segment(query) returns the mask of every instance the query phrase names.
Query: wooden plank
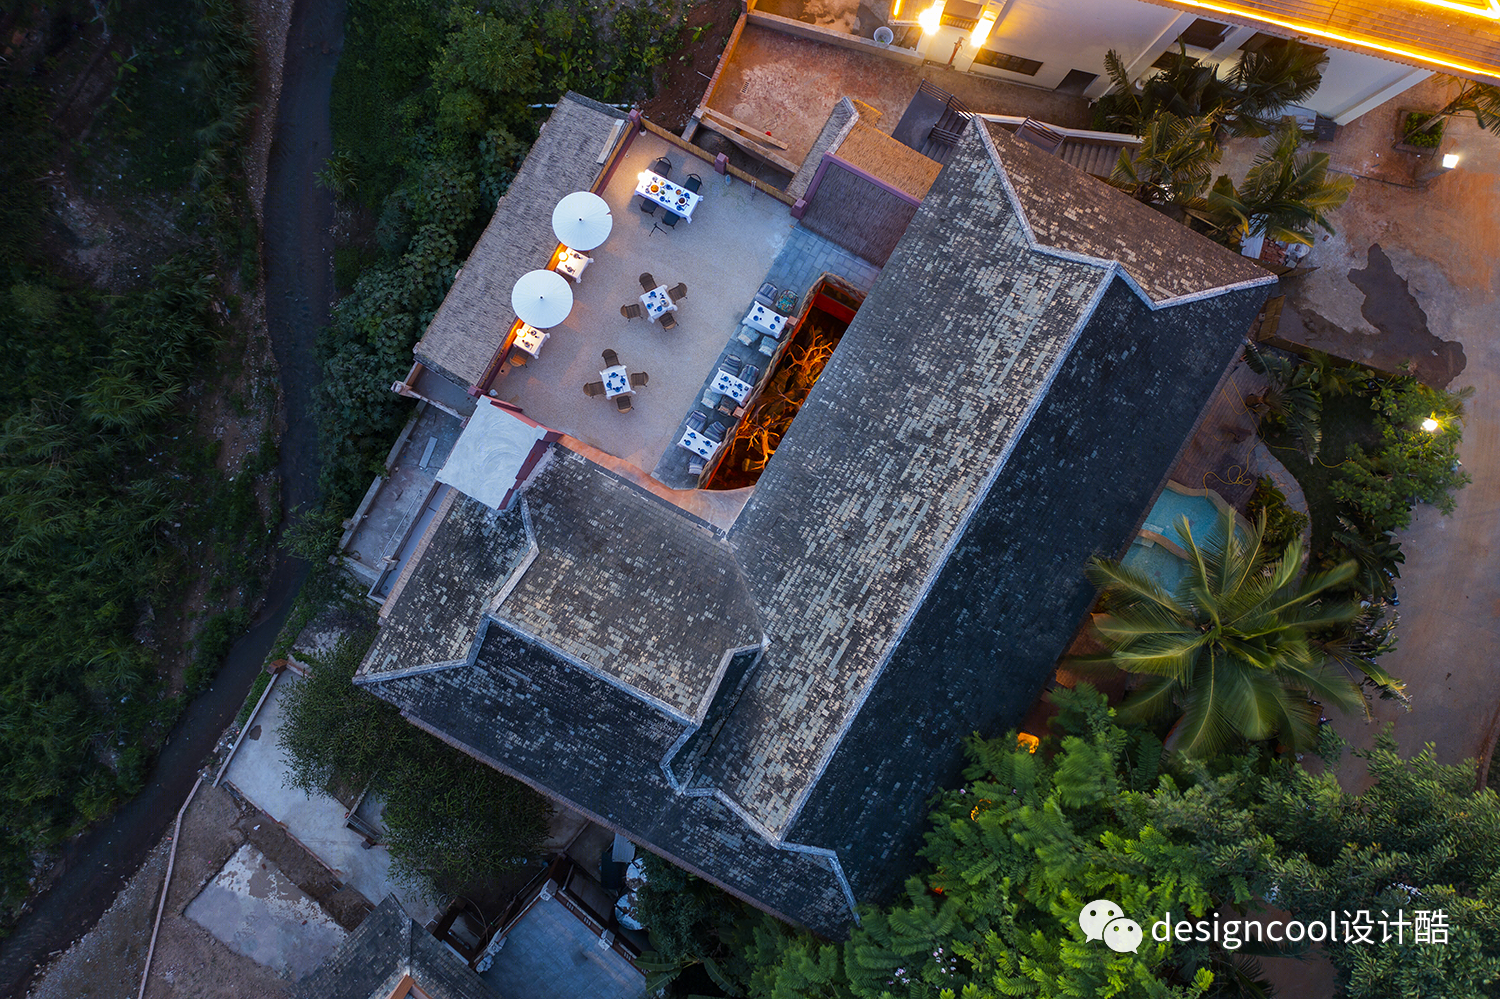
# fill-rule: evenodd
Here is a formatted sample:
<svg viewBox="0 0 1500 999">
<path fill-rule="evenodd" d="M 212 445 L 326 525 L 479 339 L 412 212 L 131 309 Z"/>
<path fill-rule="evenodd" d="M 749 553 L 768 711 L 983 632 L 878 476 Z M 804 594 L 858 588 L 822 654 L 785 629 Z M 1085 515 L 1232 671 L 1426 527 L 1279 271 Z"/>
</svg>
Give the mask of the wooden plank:
<svg viewBox="0 0 1500 999">
<path fill-rule="evenodd" d="M 755 144 L 750 138 L 741 135 L 729 126 L 705 117 L 701 125 L 722 135 L 751 154 L 767 161 L 789 173 L 795 175 L 798 167 L 771 149 Z"/>
<path fill-rule="evenodd" d="M 733 129 L 756 141 L 784 151 L 788 148 L 787 144 L 732 117 L 709 107 L 705 107 L 703 111 L 705 115 L 711 116 Z"/>
</svg>

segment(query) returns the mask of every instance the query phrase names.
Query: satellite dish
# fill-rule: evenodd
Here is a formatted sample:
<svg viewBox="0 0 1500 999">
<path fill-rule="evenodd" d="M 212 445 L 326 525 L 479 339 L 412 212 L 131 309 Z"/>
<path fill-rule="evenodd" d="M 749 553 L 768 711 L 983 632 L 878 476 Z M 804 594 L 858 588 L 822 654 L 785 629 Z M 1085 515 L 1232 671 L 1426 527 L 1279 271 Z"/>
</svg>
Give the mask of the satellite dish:
<svg viewBox="0 0 1500 999">
<path fill-rule="evenodd" d="M 889 45 L 893 43 L 894 39 L 894 32 L 887 26 L 883 25 L 875 29 L 873 36 L 873 40 L 878 43 L 884 45 Z"/>
</svg>

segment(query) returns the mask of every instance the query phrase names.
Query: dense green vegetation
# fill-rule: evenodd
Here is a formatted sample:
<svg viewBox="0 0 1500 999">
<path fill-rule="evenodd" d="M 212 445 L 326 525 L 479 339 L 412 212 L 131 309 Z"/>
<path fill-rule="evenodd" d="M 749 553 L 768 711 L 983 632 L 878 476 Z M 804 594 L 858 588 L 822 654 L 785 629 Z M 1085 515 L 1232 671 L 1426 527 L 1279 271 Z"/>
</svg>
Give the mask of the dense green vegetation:
<svg viewBox="0 0 1500 999">
<path fill-rule="evenodd" d="M 688 892 L 698 948 L 715 952 L 736 994 L 765 999 L 996 999 L 1002 996 L 1155 997 L 1263 997 L 1273 994 L 1258 961 L 1307 953 L 1307 944 L 1256 942 L 1243 921 L 1282 918 L 1270 905 L 1308 922 L 1363 912 L 1370 940 L 1319 945 L 1336 969 L 1341 995 L 1354 999 L 1399 996 L 1488 997 L 1500 972 L 1500 883 L 1492 876 L 1500 851 L 1500 796 L 1475 786 L 1475 766 L 1439 766 L 1428 753 L 1402 761 L 1387 736 L 1367 756 L 1373 786 L 1358 796 L 1342 790 L 1331 774 L 1318 775 L 1258 748 L 1204 765 L 1168 753 L 1146 730 L 1121 728 L 1102 696 L 1086 686 L 1055 691 L 1052 733 L 1033 756 L 1009 737 L 972 741 L 965 783 L 936 797 L 922 858 L 927 865 L 890 907 L 866 908 L 849 942 L 829 943 L 762 917 L 740 916 L 731 927 Z M 1077 919 L 1088 902 L 1114 901 L 1145 933 L 1138 951 L 1120 953 L 1087 938 Z M 1153 940 L 1152 927 L 1170 911 L 1172 919 L 1217 922 L 1221 940 Z M 1446 914 L 1446 943 L 1416 941 L 1413 921 L 1419 910 Z M 1340 745 L 1330 736 L 1323 750 L 1333 760 Z M 1407 921 L 1397 942 L 1397 912 Z"/>
<path fill-rule="evenodd" d="M 1454 394 L 1426 386 L 1410 377 L 1380 375 L 1341 365 L 1320 354 L 1306 361 L 1252 347 L 1245 351 L 1250 366 L 1271 381 L 1264 393 L 1245 401 L 1261 417 L 1260 433 L 1281 456 L 1304 490 L 1312 516 L 1312 553 L 1323 564 L 1352 557 L 1364 563 L 1373 551 L 1389 551 L 1383 567 L 1391 575 L 1401 558 L 1389 535 L 1408 526 L 1415 503 L 1430 503 L 1446 514 L 1454 508 L 1453 494 L 1471 480 L 1456 456 L 1463 432 L 1464 402 L 1472 390 Z M 1362 571 L 1359 589 L 1363 595 L 1381 598 L 1388 586 L 1378 585 Z"/>
<path fill-rule="evenodd" d="M 412 364 L 411 348 L 425 328 L 548 112 L 529 105 L 554 103 L 569 88 L 605 102 L 633 101 L 649 91 L 652 70 L 677 44 L 680 23 L 676 4 L 610 5 L 596 12 L 538 5 L 454 3 L 450 8 L 424 0 L 353 0 L 349 7 L 345 48 L 334 82 L 332 113 L 336 153 L 320 177 L 327 188 L 377 214 L 380 255 L 373 260 L 345 253 L 340 283 L 353 289 L 339 304 L 320 346 L 325 373 L 321 429 L 325 493 L 332 508 L 348 511 L 362 494 L 409 409 L 388 389 Z"/>
<path fill-rule="evenodd" d="M 1175 593 L 1166 593 L 1149 577 L 1111 560 L 1094 560 L 1088 576 L 1101 589 L 1106 612 L 1095 616 L 1094 627 L 1110 650 L 1101 660 L 1138 677 L 1120 711 L 1123 720 L 1140 722 L 1161 718 L 1174 722 L 1165 744 L 1190 756 L 1202 756 L 1275 737 L 1297 752 L 1313 748 L 1317 743 L 1319 711 L 1313 701 L 1348 712 L 1364 708 L 1362 695 L 1343 663 L 1326 654 L 1316 635 L 1347 627 L 1360 613 L 1356 601 L 1339 595 L 1355 577 L 1355 564 L 1349 560 L 1326 572 L 1302 575 L 1302 541 L 1296 536 L 1277 552 L 1262 544 L 1263 522 L 1237 531 L 1233 511 L 1226 511 L 1220 526 L 1220 540 L 1205 543 L 1193 538 L 1186 516 L 1177 526 L 1187 551 L 1187 571 Z M 1390 687 L 1391 680 L 1372 663 L 1352 658 L 1374 684 Z"/>
<path fill-rule="evenodd" d="M 266 535 L 254 479 L 270 466 L 253 458 L 234 479 L 216 469 L 218 444 L 196 437 L 190 403 L 228 331 L 222 317 L 238 306 L 224 281 L 247 255 L 238 149 L 250 94 L 251 47 L 232 0 L 151 5 L 155 16 L 114 22 L 137 55 L 118 63 L 110 100 L 95 117 L 94 162 L 132 177 L 111 190 L 154 191 L 178 247 L 124 294 L 108 295 L 70 275 L 49 252 L 49 200 L 38 176 L 75 169 L 90 151 L 66 145 L 62 127 L 52 119 L 58 57 L 7 61 L 0 84 L 0 230 L 5 271 L 0 287 L 0 340 L 10 361 L 11 389 L 0 403 L 0 658 L 8 664 L 0 698 L 0 916 L 8 920 L 24 897 L 35 863 L 47 850 L 139 789 L 157 742 L 180 708 L 180 697 L 165 697 L 165 658 L 180 652 L 155 639 L 157 612 L 173 612 L 187 580 L 214 574 L 216 595 L 255 587 L 255 557 Z M 209 680 L 243 618 L 243 610 L 217 615 L 202 629 L 185 680 L 188 690 Z"/>
<path fill-rule="evenodd" d="M 355 686 L 352 679 L 373 637 L 370 632 L 347 634 L 330 654 L 310 656 L 307 676 L 294 684 L 283 700 L 284 721 L 280 737 L 291 785 L 316 794 L 331 788 L 352 795 L 369 786 L 385 797 L 384 821 L 396 876 L 433 899 L 449 898 L 480 886 L 536 856 L 552 806 L 533 790 L 443 743 L 406 722 L 396 708 Z"/>
</svg>

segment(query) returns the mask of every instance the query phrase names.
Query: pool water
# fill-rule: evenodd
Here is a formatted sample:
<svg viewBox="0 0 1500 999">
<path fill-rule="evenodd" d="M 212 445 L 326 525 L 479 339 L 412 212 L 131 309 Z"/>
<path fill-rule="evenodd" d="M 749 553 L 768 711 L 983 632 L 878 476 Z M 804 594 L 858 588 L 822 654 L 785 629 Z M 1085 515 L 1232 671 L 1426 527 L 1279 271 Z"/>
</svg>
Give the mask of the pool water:
<svg viewBox="0 0 1500 999">
<path fill-rule="evenodd" d="M 1160 495 L 1142 526 L 1142 531 L 1151 531 L 1185 548 L 1186 543 L 1178 528 L 1181 517 L 1187 517 L 1194 541 L 1201 547 L 1222 542 L 1222 516 L 1217 505 L 1209 497 L 1189 495 L 1177 492 L 1170 484 Z M 1149 577 L 1169 592 L 1173 592 L 1187 573 L 1187 564 L 1183 559 L 1161 544 L 1145 537 L 1137 537 L 1122 560 L 1122 564 Z"/>
</svg>

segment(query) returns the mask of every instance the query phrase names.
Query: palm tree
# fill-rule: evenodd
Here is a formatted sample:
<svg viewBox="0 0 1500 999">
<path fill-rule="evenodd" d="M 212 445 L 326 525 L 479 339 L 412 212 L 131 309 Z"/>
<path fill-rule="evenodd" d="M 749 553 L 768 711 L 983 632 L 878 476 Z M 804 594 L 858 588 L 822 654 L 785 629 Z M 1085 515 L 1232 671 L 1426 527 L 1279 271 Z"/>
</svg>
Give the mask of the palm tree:
<svg viewBox="0 0 1500 999">
<path fill-rule="evenodd" d="M 1469 114 L 1473 115 L 1479 127 L 1500 135 L 1500 86 L 1450 77 L 1449 81 L 1460 84 L 1460 91 L 1449 103 L 1426 119 L 1421 126 L 1413 130 L 1412 134 L 1426 132 L 1448 118 Z"/>
<path fill-rule="evenodd" d="M 1222 79 L 1216 66 L 1189 57 L 1184 44 L 1176 54 L 1168 54 L 1166 66 L 1136 85 L 1117 52 L 1112 50 L 1105 56 L 1105 69 L 1114 86 L 1096 105 L 1097 123 L 1108 130 L 1140 134 L 1148 122 L 1164 112 L 1183 118 L 1213 118 L 1222 134 L 1237 136 L 1268 134 L 1282 110 L 1307 98 L 1318 89 L 1327 55 L 1297 42 L 1277 40 L 1254 52 L 1244 52 Z"/>
<path fill-rule="evenodd" d="M 1274 426 L 1284 427 L 1297 442 L 1303 454 L 1311 462 L 1320 451 L 1322 436 L 1322 394 L 1320 390 L 1320 368 L 1315 365 L 1296 362 L 1282 354 L 1261 351 L 1255 344 L 1247 344 L 1243 353 L 1244 359 L 1252 371 L 1269 379 L 1270 384 L 1262 393 L 1245 397 L 1245 404 L 1254 414 L 1264 410 L 1266 419 Z"/>
<path fill-rule="evenodd" d="M 1276 557 L 1262 547 L 1263 518 L 1254 530 L 1236 531 L 1233 513 L 1227 511 L 1220 525 L 1223 539 L 1199 546 L 1185 517 L 1177 526 L 1188 553 L 1188 572 L 1173 595 L 1145 576 L 1114 561 L 1094 560 L 1087 569 L 1090 580 L 1105 593 L 1107 613 L 1097 616 L 1094 624 L 1111 651 L 1099 659 L 1142 678 L 1120 709 L 1121 718 L 1141 720 L 1172 714 L 1179 715 L 1166 741 L 1167 746 L 1195 756 L 1209 755 L 1237 740 L 1258 741 L 1276 737 L 1296 751 L 1315 744 L 1319 711 L 1310 699 L 1348 711 L 1364 702 L 1346 667 L 1329 662 L 1308 636 L 1345 624 L 1357 617 L 1358 604 L 1328 594 L 1348 584 L 1355 570 L 1353 562 L 1298 580 L 1303 551 L 1298 538 Z"/>
<path fill-rule="evenodd" d="M 1331 234 L 1335 232 L 1326 215 L 1347 202 L 1355 183 L 1353 176 L 1328 174 L 1329 154 L 1321 152 L 1298 156 L 1302 135 L 1294 123 L 1286 122 L 1268 139 L 1238 189 L 1222 175 L 1207 197 L 1208 208 L 1227 244 L 1237 247 L 1245 238 L 1261 234 L 1285 243 L 1312 245 L 1311 230 L 1315 224 Z"/>
<path fill-rule="evenodd" d="M 1123 148 L 1110 180 L 1111 184 L 1125 191 L 1141 202 L 1156 207 L 1180 221 L 1195 213 L 1201 213 L 1205 206 L 1203 195 L 1212 177 L 1213 166 L 1220 160 L 1221 148 L 1213 137 L 1218 125 L 1212 117 L 1184 118 L 1163 112 L 1151 120 L 1142 133 L 1143 142 L 1132 154 Z"/>
</svg>

